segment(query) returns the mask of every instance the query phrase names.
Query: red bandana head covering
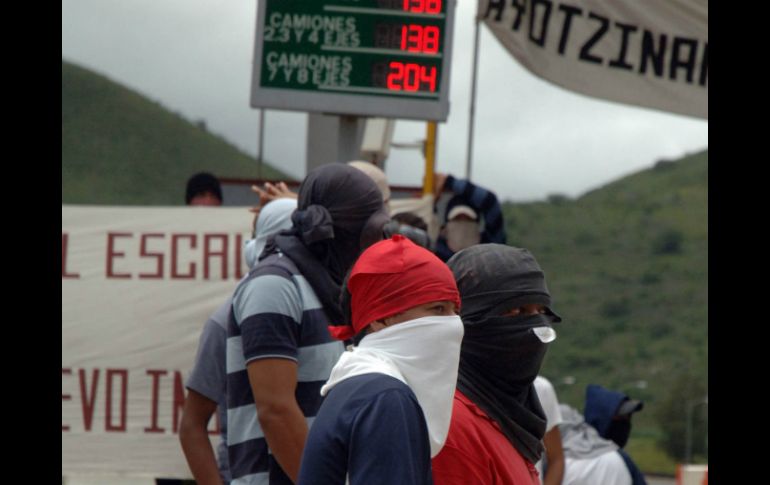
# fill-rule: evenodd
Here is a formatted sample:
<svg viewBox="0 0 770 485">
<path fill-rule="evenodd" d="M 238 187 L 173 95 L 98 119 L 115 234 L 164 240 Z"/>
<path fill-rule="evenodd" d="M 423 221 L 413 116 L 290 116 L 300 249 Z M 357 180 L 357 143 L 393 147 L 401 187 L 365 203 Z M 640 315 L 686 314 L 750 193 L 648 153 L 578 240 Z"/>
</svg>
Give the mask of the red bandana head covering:
<svg viewBox="0 0 770 485">
<path fill-rule="evenodd" d="M 353 267 L 347 284 L 351 297 L 351 322 L 347 325 L 329 327 L 331 334 L 336 338 L 342 340 L 351 338 L 373 322 L 402 312 L 419 305 L 436 301 L 450 301 L 455 303 L 456 309 L 460 309 L 460 299 L 454 277 L 449 267 L 431 252 L 415 244 L 410 240 L 401 235 L 395 235 L 390 239 L 381 241 L 371 246 L 363 252 Z"/>
</svg>

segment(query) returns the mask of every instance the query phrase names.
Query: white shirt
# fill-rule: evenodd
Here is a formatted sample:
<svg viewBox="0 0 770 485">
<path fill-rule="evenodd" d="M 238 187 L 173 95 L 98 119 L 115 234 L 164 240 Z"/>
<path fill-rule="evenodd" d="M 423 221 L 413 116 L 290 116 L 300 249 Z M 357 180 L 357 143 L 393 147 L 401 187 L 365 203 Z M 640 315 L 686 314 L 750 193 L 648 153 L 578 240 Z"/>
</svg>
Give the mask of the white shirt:
<svg viewBox="0 0 770 485">
<path fill-rule="evenodd" d="M 555 391 L 551 383 L 545 378 L 538 375 L 534 381 L 534 385 L 539 399 L 546 416 L 546 434 L 555 426 L 562 422 L 562 417 Z M 541 459 L 535 464 L 542 484 L 543 478 L 543 460 Z M 566 484 L 565 480 L 562 484 Z"/>
<path fill-rule="evenodd" d="M 565 457 L 565 471 L 561 485 L 632 485 L 632 477 L 621 455 L 617 452 L 608 452 L 597 457 L 585 459 L 573 459 Z"/>
</svg>

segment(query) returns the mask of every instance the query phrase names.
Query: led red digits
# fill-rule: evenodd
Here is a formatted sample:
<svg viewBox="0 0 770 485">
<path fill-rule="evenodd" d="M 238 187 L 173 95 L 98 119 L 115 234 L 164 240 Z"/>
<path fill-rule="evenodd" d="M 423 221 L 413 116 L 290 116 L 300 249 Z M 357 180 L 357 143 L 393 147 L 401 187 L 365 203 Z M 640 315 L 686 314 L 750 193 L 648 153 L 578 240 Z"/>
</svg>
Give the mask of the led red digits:
<svg viewBox="0 0 770 485">
<path fill-rule="evenodd" d="M 426 66 L 421 66 L 420 78 L 422 82 L 428 83 L 428 89 L 431 93 L 436 91 L 436 74 L 437 70 L 435 66 L 430 66 L 428 72 L 426 72 Z"/>
<path fill-rule="evenodd" d="M 420 83 L 419 82 L 419 74 L 420 66 L 413 63 L 409 63 L 405 65 L 404 74 L 403 85 L 404 91 L 418 91 Z"/>
<path fill-rule="evenodd" d="M 398 91 L 405 91 L 414 92 L 422 90 L 426 90 L 430 92 L 435 92 L 436 88 L 436 73 L 437 71 L 435 66 L 426 66 L 415 63 L 405 63 L 392 61 L 389 65 L 389 71 L 386 83 L 388 89 Z"/>
<path fill-rule="evenodd" d="M 405 25 L 401 29 L 401 49 L 410 52 L 438 53 L 439 45 L 439 28 L 435 26 Z"/>
<path fill-rule="evenodd" d="M 441 7 L 442 5 L 441 0 L 403 0 L 403 10 L 408 12 L 419 13 L 437 14 L 441 12 Z"/>
<path fill-rule="evenodd" d="M 428 53 L 437 53 L 439 46 L 439 28 L 436 26 L 426 26 L 423 28 L 422 43 L 422 51 Z"/>
<path fill-rule="evenodd" d="M 401 90 L 401 82 L 403 78 L 403 63 L 397 62 L 391 62 L 389 65 L 390 70 L 387 77 L 387 88 L 391 90 Z"/>
</svg>

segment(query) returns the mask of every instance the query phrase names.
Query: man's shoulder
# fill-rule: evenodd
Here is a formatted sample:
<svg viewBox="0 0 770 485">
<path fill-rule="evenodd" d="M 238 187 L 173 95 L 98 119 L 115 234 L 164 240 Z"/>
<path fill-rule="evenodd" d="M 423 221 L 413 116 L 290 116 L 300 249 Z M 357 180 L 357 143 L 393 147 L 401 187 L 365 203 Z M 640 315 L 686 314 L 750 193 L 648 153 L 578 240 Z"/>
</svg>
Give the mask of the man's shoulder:
<svg viewBox="0 0 770 485">
<path fill-rule="evenodd" d="M 425 417 L 414 393 L 406 384 L 392 377 L 382 374 L 366 374 L 349 378 L 339 383 L 326 397 L 318 417 L 328 426 L 332 424 L 337 428 L 350 430 L 351 433 L 365 436 L 375 433 L 389 434 L 394 428 L 405 425 L 415 433 L 425 432 Z"/>
<path fill-rule="evenodd" d="M 489 426 L 496 427 L 495 423 L 489 417 L 484 411 L 469 398 L 458 390 L 455 391 L 452 415 L 452 433 L 448 436 L 456 438 L 463 435 L 462 441 L 471 438 L 478 439 L 488 431 Z"/>
<path fill-rule="evenodd" d="M 228 319 L 232 304 L 233 298 L 231 294 L 211 315 L 204 326 L 207 327 L 213 332 L 223 331 L 226 332 Z"/>
<path fill-rule="evenodd" d="M 347 409 L 368 407 L 379 401 L 411 401 L 418 403 L 415 394 L 405 383 L 388 375 L 376 373 L 371 373 L 351 377 L 337 384 L 330 392 L 326 399 L 330 406 Z"/>
<path fill-rule="evenodd" d="M 254 267 L 247 277 L 242 280 L 235 291 L 235 298 L 238 299 L 239 295 L 243 294 L 256 287 L 262 290 L 272 287 L 286 287 L 293 286 L 303 299 L 316 300 L 315 292 L 305 277 L 292 260 L 281 253 L 275 254 L 269 256 Z"/>
<path fill-rule="evenodd" d="M 349 391 L 355 391 L 356 396 L 368 395 L 370 396 L 393 391 L 413 396 L 414 394 L 410 387 L 403 382 L 395 378 L 388 375 L 377 373 L 369 373 L 348 378 L 338 384 L 338 388 Z"/>
<path fill-rule="evenodd" d="M 553 386 L 550 381 L 545 378 L 541 376 L 537 376 L 533 382 L 535 388 L 539 398 L 543 399 L 546 398 L 555 398 L 555 390 Z"/>
<path fill-rule="evenodd" d="M 246 281 L 250 281 L 257 277 L 271 275 L 281 276 L 288 278 L 300 274 L 299 270 L 293 261 L 282 253 L 274 253 L 259 262 L 251 271 Z"/>
<path fill-rule="evenodd" d="M 267 311 L 275 304 L 282 302 L 293 302 L 302 299 L 302 293 L 306 292 L 302 284 L 303 279 L 296 266 L 290 259 L 279 254 L 274 254 L 261 261 L 237 286 L 233 295 L 233 306 L 238 320 L 261 308 Z"/>
</svg>

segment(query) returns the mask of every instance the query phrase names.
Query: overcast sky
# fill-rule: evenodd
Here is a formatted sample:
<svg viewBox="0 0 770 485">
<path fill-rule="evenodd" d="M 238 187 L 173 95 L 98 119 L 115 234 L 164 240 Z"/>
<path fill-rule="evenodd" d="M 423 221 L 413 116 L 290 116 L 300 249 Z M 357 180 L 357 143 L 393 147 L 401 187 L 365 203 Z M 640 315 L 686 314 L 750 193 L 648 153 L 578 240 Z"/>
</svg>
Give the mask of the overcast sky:
<svg viewBox="0 0 770 485">
<path fill-rule="evenodd" d="M 604 101 L 570 92 L 532 75 L 515 61 L 486 29 L 482 28 L 472 179 L 496 191 L 501 198 L 519 201 L 541 199 L 554 192 L 575 196 L 651 165 L 663 158 L 670 159 L 708 147 L 708 123 L 702 120 Z M 192 120 L 205 120 L 208 128 L 251 155 L 257 155 L 258 111 L 249 107 L 249 98 L 257 2 L 241 0 L 62 0 L 62 58 L 86 67 L 133 89 Z M 475 1 L 461 0 L 457 9 L 451 76 L 449 120 L 438 127 L 437 171 L 465 175 Z M 265 159 L 298 178 L 304 177 L 306 114 L 268 110 L 265 131 Z M 392 185 L 420 185 L 424 166 L 419 150 L 393 149 L 385 167 Z M 397 121 L 394 138 L 395 142 L 414 142 L 425 137 L 425 122 Z"/>
</svg>

